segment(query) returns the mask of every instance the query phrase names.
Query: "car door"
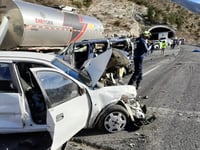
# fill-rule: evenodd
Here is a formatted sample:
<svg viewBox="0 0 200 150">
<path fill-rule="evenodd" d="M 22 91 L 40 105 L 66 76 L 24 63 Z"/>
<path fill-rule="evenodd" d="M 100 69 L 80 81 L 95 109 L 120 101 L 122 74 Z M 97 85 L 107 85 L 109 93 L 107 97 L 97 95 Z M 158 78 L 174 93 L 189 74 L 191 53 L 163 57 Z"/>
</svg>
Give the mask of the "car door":
<svg viewBox="0 0 200 150">
<path fill-rule="evenodd" d="M 50 125 L 48 129 L 52 137 L 53 142 L 52 145 L 52 149 L 56 149 L 59 147 L 73 136 L 79 131 L 85 127 L 87 123 L 90 112 L 91 105 L 87 95 L 80 86 L 69 77 L 62 72 L 54 69 L 48 68 L 30 68 L 39 85 L 44 95 L 46 103 L 48 107 L 47 114 L 47 124 Z"/>
<path fill-rule="evenodd" d="M 16 130 L 18 130 L 23 129 L 24 125 L 23 126 L 24 122 L 23 121 L 25 112 L 24 111 L 23 103 L 23 99 L 20 92 L 16 85 L 16 77 L 12 71 L 11 63 L 1 62 L 0 63 L 0 129 L 3 133 L 3 131 L 8 132 L 16 132 Z"/>
</svg>

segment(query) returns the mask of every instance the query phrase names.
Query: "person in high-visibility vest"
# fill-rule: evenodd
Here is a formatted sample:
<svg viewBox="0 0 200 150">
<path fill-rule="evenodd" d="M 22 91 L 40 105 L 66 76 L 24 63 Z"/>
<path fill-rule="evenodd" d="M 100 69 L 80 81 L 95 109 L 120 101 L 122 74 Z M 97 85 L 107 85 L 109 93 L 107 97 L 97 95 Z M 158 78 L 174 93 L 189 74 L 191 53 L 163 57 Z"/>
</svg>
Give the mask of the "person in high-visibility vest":
<svg viewBox="0 0 200 150">
<path fill-rule="evenodd" d="M 162 48 L 162 41 L 159 40 L 159 50 L 163 49 Z"/>
<path fill-rule="evenodd" d="M 120 67 L 119 70 L 119 83 L 123 83 L 123 78 L 122 80 L 124 72 L 124 67 Z"/>
<path fill-rule="evenodd" d="M 164 55 L 164 52 L 167 47 L 167 42 L 166 41 L 162 41 L 161 48 L 161 55 Z"/>
</svg>

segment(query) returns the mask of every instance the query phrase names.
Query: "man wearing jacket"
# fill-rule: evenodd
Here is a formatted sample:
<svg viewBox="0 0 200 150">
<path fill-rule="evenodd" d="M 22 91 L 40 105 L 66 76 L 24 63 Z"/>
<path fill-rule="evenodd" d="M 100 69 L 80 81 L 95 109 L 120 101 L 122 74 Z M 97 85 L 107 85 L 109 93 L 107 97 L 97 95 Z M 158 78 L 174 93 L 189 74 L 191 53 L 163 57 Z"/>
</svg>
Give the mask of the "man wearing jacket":
<svg viewBox="0 0 200 150">
<path fill-rule="evenodd" d="M 142 35 L 136 40 L 136 47 L 134 51 L 134 72 L 131 77 L 128 83 L 128 85 L 135 85 L 136 82 L 136 89 L 138 89 L 141 81 L 142 79 L 142 70 L 143 60 L 145 56 L 145 55 L 148 51 L 147 40 L 151 35 L 152 34 L 148 31 L 144 31 Z"/>
</svg>

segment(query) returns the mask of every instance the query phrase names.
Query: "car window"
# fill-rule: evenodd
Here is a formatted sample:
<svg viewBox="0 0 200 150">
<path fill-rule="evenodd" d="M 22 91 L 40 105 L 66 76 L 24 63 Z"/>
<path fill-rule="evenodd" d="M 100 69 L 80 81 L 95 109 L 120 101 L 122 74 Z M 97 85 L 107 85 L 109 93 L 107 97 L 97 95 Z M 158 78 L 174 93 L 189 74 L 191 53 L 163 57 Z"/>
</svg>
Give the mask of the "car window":
<svg viewBox="0 0 200 150">
<path fill-rule="evenodd" d="M 81 68 L 79 75 L 79 77 L 83 83 L 90 87 L 92 86 L 92 80 L 89 74 L 85 68 L 83 68 L 85 67 Z"/>
<path fill-rule="evenodd" d="M 161 40 L 166 40 L 166 38 L 164 37 L 162 38 L 159 39 Z"/>
<path fill-rule="evenodd" d="M 52 107 L 67 101 L 72 99 L 78 96 L 79 96 L 79 90 L 78 85 L 71 80 L 60 74 L 55 72 L 47 71 L 37 72 L 37 76 L 40 81 L 42 86 L 46 92 L 49 99 L 50 107 Z"/>
<path fill-rule="evenodd" d="M 104 52 L 108 49 L 108 43 L 107 42 L 103 42 L 101 43 L 94 43 L 95 47 L 95 53 L 98 55 Z M 94 52 L 94 51 L 93 50 L 93 52 Z"/>
<path fill-rule="evenodd" d="M 72 45 L 71 43 L 67 49 L 66 48 L 65 54 L 72 54 L 73 52 L 74 47 L 74 43 L 72 43 Z"/>
<path fill-rule="evenodd" d="M 119 39 L 111 40 L 112 44 L 112 48 L 121 49 L 119 50 L 125 51 L 131 54 L 132 53 L 133 45 L 133 44 L 130 39 L 126 38 L 128 39 Z"/>
<path fill-rule="evenodd" d="M 0 80 L 11 80 L 11 75 L 9 67 L 9 65 L 5 63 L 1 63 L 3 64 L 0 64 Z"/>
<path fill-rule="evenodd" d="M 30 87 L 32 87 L 33 89 L 34 85 L 34 84 L 31 77 L 30 68 L 41 67 L 48 67 L 42 64 L 32 62 L 20 61 L 21 62 L 17 62 L 16 65 L 18 69 L 20 77 L 21 82 L 22 80 L 22 85 L 24 89 L 25 90 Z"/>
<path fill-rule="evenodd" d="M 59 59 L 55 58 L 57 59 L 52 60 L 51 64 L 52 64 L 63 71 L 67 74 L 78 80 L 82 82 L 89 79 L 87 78 L 89 77 L 85 78 L 85 74 L 83 77 L 81 74 L 79 74 L 78 70 L 74 69 L 76 68 L 73 68 L 69 65 L 60 59 Z M 16 64 L 19 70 L 20 76 L 27 82 L 29 81 L 26 81 L 30 78 L 28 77 L 30 76 L 26 77 L 27 69 L 29 70 L 29 68 L 42 67 L 51 67 L 53 66 L 48 66 L 40 63 L 30 62 L 17 62 Z"/>
<path fill-rule="evenodd" d="M 55 66 L 59 68 L 60 69 L 74 78 L 80 81 L 80 80 L 78 76 L 78 71 L 65 63 L 59 59 L 54 59 L 51 63 Z"/>
<path fill-rule="evenodd" d="M 88 59 L 89 55 L 89 51 L 88 46 L 87 44 L 76 44 L 74 48 L 74 61 L 75 65 L 74 63 L 75 68 L 80 69 L 84 62 Z"/>
<path fill-rule="evenodd" d="M 0 63 L 0 92 L 16 92 L 16 88 L 15 90 L 14 85 L 12 81 L 10 67 L 9 69 L 9 64 L 5 63 Z"/>
<path fill-rule="evenodd" d="M 87 52 L 88 50 L 88 45 L 86 44 L 77 44 L 74 46 L 74 50 L 75 54 L 77 52 Z"/>
</svg>

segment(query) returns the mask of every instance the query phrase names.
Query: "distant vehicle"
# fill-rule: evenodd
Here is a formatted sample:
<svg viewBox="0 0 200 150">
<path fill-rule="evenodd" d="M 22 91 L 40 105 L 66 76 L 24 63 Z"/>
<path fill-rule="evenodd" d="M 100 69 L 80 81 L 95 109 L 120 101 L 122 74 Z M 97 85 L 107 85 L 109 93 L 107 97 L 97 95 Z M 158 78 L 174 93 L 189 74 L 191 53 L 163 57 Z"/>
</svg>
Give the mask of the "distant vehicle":
<svg viewBox="0 0 200 150">
<path fill-rule="evenodd" d="M 145 119 L 145 105 L 144 107 L 135 99 L 137 94 L 134 86 L 128 85 L 115 86 L 99 87 L 95 86 L 105 68 L 108 61 L 107 61 L 112 52 L 109 49 L 105 54 L 97 60 L 89 61 L 81 71 L 77 74 L 76 70 L 72 70 L 66 63 L 54 55 L 29 52 L 0 52 L 0 119 L 0 133 L 14 133 L 29 132 L 48 131 L 52 137 L 52 144 L 51 149 L 54 150 L 66 143 L 67 141 L 79 131 L 84 128 L 91 128 L 98 127 L 112 133 L 119 131 L 124 130 L 130 122 L 140 121 Z M 100 60 L 102 64 L 98 65 Z"/>
<path fill-rule="evenodd" d="M 185 43 L 185 39 L 183 38 L 179 38 L 180 45 L 184 45 Z"/>
<path fill-rule="evenodd" d="M 58 53 L 57 54 L 58 56 L 70 64 L 77 69 L 81 69 L 81 66 L 88 60 L 92 58 L 98 57 L 101 54 L 111 49 L 112 49 L 112 55 L 109 61 L 109 63 L 106 69 L 106 72 L 113 73 L 115 77 L 118 75 L 118 70 L 120 67 L 124 67 L 124 74 L 126 75 L 132 73 L 132 52 L 133 54 L 131 42 L 129 39 L 125 38 L 116 38 L 108 39 L 104 38 L 106 39 L 95 39 L 85 40 L 78 42 L 72 43 L 65 49 L 64 49 Z"/>
<path fill-rule="evenodd" d="M 159 40 L 154 40 L 153 43 L 153 47 L 155 50 L 159 50 L 160 48 L 160 44 Z"/>
<path fill-rule="evenodd" d="M 57 9 L 45 6 L 32 3 L 26 2 L 22 0 L 1 0 L 0 13 L 1 11 L 0 20 L 0 49 L 9 50 L 24 50 L 47 51 L 59 50 L 67 46 L 72 42 L 80 41 L 86 39 L 102 38 L 104 37 L 103 33 L 104 29 L 102 24 L 99 20 L 94 17 L 77 14 L 75 12 L 67 11 L 65 6 L 63 9 Z"/>
<path fill-rule="evenodd" d="M 165 37 L 158 39 L 162 42 L 164 41 L 169 45 L 167 46 L 171 46 L 173 42 L 173 40 Z"/>
<path fill-rule="evenodd" d="M 158 33 L 158 38 L 160 41 L 164 41 L 167 42 L 168 38 L 168 32 L 162 32 Z"/>
<path fill-rule="evenodd" d="M 169 45 L 167 46 L 171 46 L 173 44 L 173 40 L 168 37 L 168 34 L 170 33 L 166 32 L 162 32 L 158 33 L 158 40 L 162 42 L 164 41 Z"/>
</svg>

